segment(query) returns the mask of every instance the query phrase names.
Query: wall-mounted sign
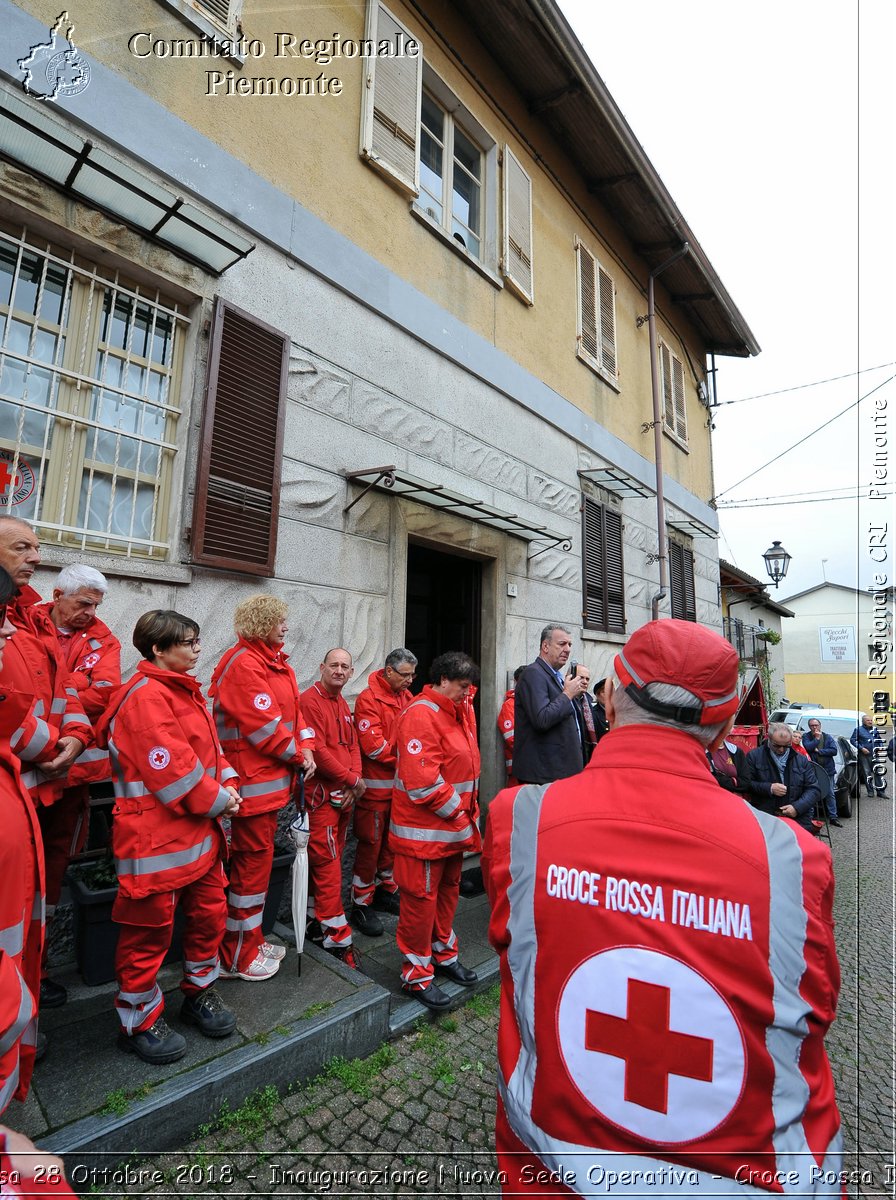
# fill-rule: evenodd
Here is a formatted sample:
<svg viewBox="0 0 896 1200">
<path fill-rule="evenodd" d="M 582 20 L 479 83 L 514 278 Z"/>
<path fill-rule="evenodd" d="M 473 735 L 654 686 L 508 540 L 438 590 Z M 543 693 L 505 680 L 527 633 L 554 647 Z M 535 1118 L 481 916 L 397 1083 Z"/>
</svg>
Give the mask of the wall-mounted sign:
<svg viewBox="0 0 896 1200">
<path fill-rule="evenodd" d="M 821 662 L 856 662 L 855 626 L 839 626 L 835 627 L 819 627 Z"/>
</svg>

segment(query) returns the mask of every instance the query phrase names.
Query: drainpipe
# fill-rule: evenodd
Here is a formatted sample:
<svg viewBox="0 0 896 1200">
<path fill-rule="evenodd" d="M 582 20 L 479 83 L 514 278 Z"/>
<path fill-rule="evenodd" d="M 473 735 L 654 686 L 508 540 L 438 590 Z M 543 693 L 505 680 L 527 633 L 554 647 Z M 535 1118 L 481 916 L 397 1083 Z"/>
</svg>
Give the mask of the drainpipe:
<svg viewBox="0 0 896 1200">
<path fill-rule="evenodd" d="M 684 242 L 681 248 L 648 275 L 648 320 L 655 457 L 656 499 L 658 538 L 659 590 L 654 596 L 651 603 L 652 619 L 659 619 L 659 603 L 667 595 L 668 569 L 663 478 L 662 441 L 663 436 L 659 389 L 659 375 L 657 363 L 656 317 L 654 280 L 676 261 L 690 252 L 689 243 Z"/>
</svg>

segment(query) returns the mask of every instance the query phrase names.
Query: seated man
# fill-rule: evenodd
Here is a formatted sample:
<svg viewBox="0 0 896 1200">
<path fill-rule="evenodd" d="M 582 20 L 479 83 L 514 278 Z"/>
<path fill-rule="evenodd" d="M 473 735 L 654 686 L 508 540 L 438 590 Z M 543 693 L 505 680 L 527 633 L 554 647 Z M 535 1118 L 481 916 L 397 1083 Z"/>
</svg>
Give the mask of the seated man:
<svg viewBox="0 0 896 1200">
<path fill-rule="evenodd" d="M 773 722 L 768 725 L 768 738 L 766 743 L 748 752 L 742 782 L 745 786 L 746 797 L 753 806 L 765 812 L 791 818 L 810 832 L 817 832 L 812 820 L 821 792 L 813 766 L 807 757 L 794 753 L 792 746 L 792 731 L 785 723 Z"/>
</svg>

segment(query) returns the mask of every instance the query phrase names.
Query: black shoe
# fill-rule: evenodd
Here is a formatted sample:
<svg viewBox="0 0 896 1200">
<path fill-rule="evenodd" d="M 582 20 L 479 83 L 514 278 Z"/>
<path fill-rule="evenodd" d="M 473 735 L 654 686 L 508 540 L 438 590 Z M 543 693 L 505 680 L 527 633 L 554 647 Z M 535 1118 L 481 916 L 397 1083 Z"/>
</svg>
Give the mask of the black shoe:
<svg viewBox="0 0 896 1200">
<path fill-rule="evenodd" d="M 145 1062 L 161 1065 L 179 1060 L 186 1053 L 187 1043 L 182 1035 L 170 1029 L 163 1018 L 159 1017 L 150 1028 L 129 1036 L 123 1031 L 119 1032 L 118 1043 L 122 1050 L 135 1053 Z"/>
<path fill-rule="evenodd" d="M 471 986 L 478 981 L 478 976 L 474 971 L 465 967 L 457 961 L 449 964 L 443 964 L 435 963 L 435 973 L 445 976 L 464 987 Z"/>
<path fill-rule="evenodd" d="M 62 985 L 48 978 L 41 979 L 39 1007 L 45 1009 L 61 1007 L 66 1003 L 68 996 L 67 989 Z"/>
<path fill-rule="evenodd" d="M 181 1019 L 188 1024 L 195 1024 L 203 1035 L 214 1038 L 229 1036 L 236 1027 L 236 1017 L 225 1005 L 219 994 L 212 986 L 199 993 L 185 998 L 180 1013 Z"/>
<path fill-rule="evenodd" d="M 376 890 L 370 907 L 375 910 L 396 916 L 400 914 L 400 897 L 398 892 L 389 892 L 378 886 Z"/>
<path fill-rule="evenodd" d="M 39 1063 L 44 1057 L 48 1048 L 48 1036 L 39 1030 L 36 1035 L 35 1054 L 35 1063 Z"/>
<path fill-rule="evenodd" d="M 835 818 L 829 819 L 829 825 L 839 828 L 843 827 L 841 822 Z"/>
<path fill-rule="evenodd" d="M 433 982 L 423 989 L 404 984 L 402 990 L 414 999 L 432 1009 L 443 1009 L 451 1005 L 451 998 L 445 993 Z"/>
<path fill-rule="evenodd" d="M 336 958 L 347 966 L 356 971 L 363 973 L 363 969 L 361 965 L 361 956 L 352 943 L 346 946 L 340 946 L 328 947 L 327 951 Z"/>
<path fill-rule="evenodd" d="M 384 931 L 382 923 L 369 907 L 352 904 L 349 917 L 352 926 L 367 937 L 380 937 Z"/>
<path fill-rule="evenodd" d="M 305 935 L 306 939 L 316 945 L 323 947 L 324 936 L 321 924 L 318 920 L 313 918 L 307 921 Z"/>
</svg>

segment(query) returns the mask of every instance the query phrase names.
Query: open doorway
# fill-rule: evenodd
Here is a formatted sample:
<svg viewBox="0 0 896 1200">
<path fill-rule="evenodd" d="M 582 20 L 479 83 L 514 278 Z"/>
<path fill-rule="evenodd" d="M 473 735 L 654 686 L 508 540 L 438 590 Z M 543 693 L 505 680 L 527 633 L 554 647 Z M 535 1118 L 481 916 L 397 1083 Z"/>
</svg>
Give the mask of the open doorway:
<svg viewBox="0 0 896 1200">
<path fill-rule="evenodd" d="M 405 636 L 405 644 L 419 659 L 418 676 L 413 689 L 416 694 L 428 679 L 429 667 L 435 657 L 449 650 L 460 650 L 470 655 L 477 663 L 481 663 L 482 564 L 476 560 L 408 543 Z"/>
</svg>

